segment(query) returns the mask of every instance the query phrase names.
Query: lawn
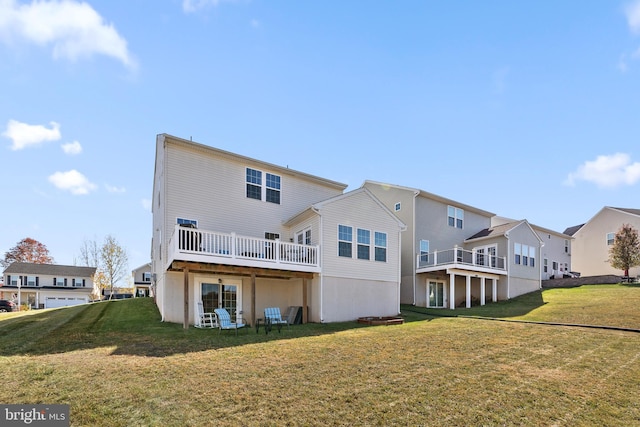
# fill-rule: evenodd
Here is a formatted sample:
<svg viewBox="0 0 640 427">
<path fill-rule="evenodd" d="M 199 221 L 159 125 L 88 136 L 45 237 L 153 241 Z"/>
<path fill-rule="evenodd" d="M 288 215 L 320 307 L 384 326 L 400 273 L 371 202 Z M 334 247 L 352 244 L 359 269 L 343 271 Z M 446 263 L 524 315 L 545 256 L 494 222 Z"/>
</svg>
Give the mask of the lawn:
<svg viewBox="0 0 640 427">
<path fill-rule="evenodd" d="M 366 327 L 355 323 L 295 325 L 279 334 L 256 334 L 254 329 L 236 335 L 161 323 L 150 298 L 100 303 L 48 311 L 0 315 L 0 372 L 5 380 L 0 393 L 1 403 L 70 403 L 72 425 L 100 426 L 307 425 L 559 426 L 640 425 L 640 333 L 613 330 L 490 321 L 475 318 L 430 316 L 407 306 L 405 325 Z M 640 329 L 639 286 L 601 286 L 548 290 L 511 301 L 458 311 L 465 314 L 496 318 L 611 325 Z"/>
</svg>

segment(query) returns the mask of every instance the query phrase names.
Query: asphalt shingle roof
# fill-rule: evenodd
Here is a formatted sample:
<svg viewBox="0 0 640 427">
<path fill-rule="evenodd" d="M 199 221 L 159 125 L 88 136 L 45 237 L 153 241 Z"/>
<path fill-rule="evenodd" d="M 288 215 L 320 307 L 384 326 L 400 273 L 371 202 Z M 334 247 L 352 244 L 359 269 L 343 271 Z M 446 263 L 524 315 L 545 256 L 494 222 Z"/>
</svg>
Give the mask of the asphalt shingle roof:
<svg viewBox="0 0 640 427">
<path fill-rule="evenodd" d="M 4 270 L 4 274 L 30 274 L 34 275 L 38 274 L 43 275 L 65 276 L 86 277 L 91 277 L 95 272 L 97 267 L 86 267 L 51 264 L 42 264 L 19 262 L 14 262 Z"/>
</svg>

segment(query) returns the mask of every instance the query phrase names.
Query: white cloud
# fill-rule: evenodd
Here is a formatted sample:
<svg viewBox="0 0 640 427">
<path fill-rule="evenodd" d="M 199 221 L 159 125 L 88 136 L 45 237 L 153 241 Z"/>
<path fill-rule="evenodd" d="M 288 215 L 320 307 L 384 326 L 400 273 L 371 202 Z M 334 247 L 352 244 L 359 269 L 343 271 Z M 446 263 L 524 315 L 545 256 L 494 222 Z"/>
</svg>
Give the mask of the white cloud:
<svg viewBox="0 0 640 427">
<path fill-rule="evenodd" d="M 627 5 L 625 9 L 625 13 L 627 20 L 628 25 L 630 30 L 635 33 L 640 33 L 640 0 L 637 0 Z"/>
<path fill-rule="evenodd" d="M 109 185 L 110 184 L 105 184 L 105 189 L 110 193 L 122 193 L 126 192 L 126 188 L 122 187 L 117 187 Z"/>
<path fill-rule="evenodd" d="M 73 141 L 73 142 L 64 144 L 63 143 L 61 147 L 66 154 L 72 155 L 76 155 L 81 153 L 82 152 L 82 148 L 81 144 L 77 141 Z"/>
<path fill-rule="evenodd" d="M 23 40 L 41 46 L 52 45 L 54 58 L 66 58 L 73 61 L 79 58 L 89 57 L 96 53 L 112 57 L 120 61 L 129 68 L 135 68 L 136 64 L 127 47 L 127 41 L 119 34 L 112 24 L 105 23 L 102 17 L 87 3 L 70 0 L 58 1 L 34 1 L 29 4 L 20 4 L 13 0 L 0 0 L 0 41 L 10 44 L 17 40 Z"/>
<path fill-rule="evenodd" d="M 599 156 L 593 161 L 587 161 L 583 164 L 579 166 L 575 172 L 569 174 L 565 181 L 565 185 L 574 186 L 575 182 L 580 180 L 594 183 L 601 188 L 612 188 L 624 185 L 633 185 L 640 181 L 640 162 L 632 162 L 630 156 L 624 153 L 618 153 L 611 155 L 603 155 Z"/>
<path fill-rule="evenodd" d="M 89 193 L 97 188 L 97 186 L 89 181 L 84 175 L 76 170 L 72 170 L 65 172 L 56 172 L 48 178 L 51 183 L 59 189 L 69 191 L 75 195 L 84 195 Z"/>
<path fill-rule="evenodd" d="M 147 211 L 151 212 L 152 202 L 150 199 L 142 199 L 141 202 L 143 208 Z"/>
<path fill-rule="evenodd" d="M 9 120 L 6 131 L 2 133 L 2 135 L 12 140 L 13 144 L 10 148 L 15 151 L 23 149 L 30 146 L 36 146 L 44 142 L 59 140 L 61 137 L 59 124 L 55 122 L 50 122 L 51 129 L 41 125 L 31 125 L 13 120 Z"/>
</svg>

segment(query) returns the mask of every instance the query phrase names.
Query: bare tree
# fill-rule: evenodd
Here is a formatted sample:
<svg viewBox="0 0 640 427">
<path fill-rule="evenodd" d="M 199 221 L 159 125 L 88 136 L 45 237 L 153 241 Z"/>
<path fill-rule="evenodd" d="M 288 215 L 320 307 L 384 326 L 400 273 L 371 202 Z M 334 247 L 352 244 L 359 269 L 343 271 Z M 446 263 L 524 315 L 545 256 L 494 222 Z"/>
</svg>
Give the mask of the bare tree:
<svg viewBox="0 0 640 427">
<path fill-rule="evenodd" d="M 101 251 L 95 239 L 89 240 L 85 238 L 80 249 L 80 261 L 82 265 L 87 266 L 94 267 L 98 267 L 100 263 L 101 257 Z"/>
<path fill-rule="evenodd" d="M 95 238 L 93 240 L 85 239 L 81 246 L 79 260 L 82 265 L 96 267 L 96 271 L 92 278 L 95 285 L 101 290 L 106 289 L 110 289 L 110 300 L 112 298 L 114 286 L 119 282 L 125 278 L 128 273 L 128 255 L 125 249 L 121 247 L 113 236 L 108 235 L 100 247 Z"/>
<path fill-rule="evenodd" d="M 614 243 L 609 250 L 609 260 L 613 268 L 623 270 L 625 278 L 629 276 L 629 269 L 640 265 L 640 240 L 638 231 L 629 224 L 624 224 L 615 235 Z"/>
<path fill-rule="evenodd" d="M 49 251 L 45 245 L 34 239 L 28 237 L 18 242 L 16 246 L 7 251 L 3 260 L 0 260 L 0 264 L 5 268 L 14 262 L 26 262 L 42 264 L 53 264 L 54 262 L 53 258 L 49 255 Z"/>
<path fill-rule="evenodd" d="M 109 234 L 105 239 L 104 243 L 101 249 L 101 267 L 106 280 L 110 287 L 110 299 L 113 294 L 114 285 L 123 279 L 128 273 L 128 254 L 126 250 L 119 245 L 116 239 Z"/>
</svg>

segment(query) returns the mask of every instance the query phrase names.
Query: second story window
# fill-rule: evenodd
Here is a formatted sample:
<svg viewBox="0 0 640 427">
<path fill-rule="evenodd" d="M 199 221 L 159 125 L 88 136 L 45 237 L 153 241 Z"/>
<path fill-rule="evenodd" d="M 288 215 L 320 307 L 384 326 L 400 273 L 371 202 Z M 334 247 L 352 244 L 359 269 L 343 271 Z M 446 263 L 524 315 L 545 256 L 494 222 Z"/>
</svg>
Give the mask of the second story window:
<svg viewBox="0 0 640 427">
<path fill-rule="evenodd" d="M 37 286 L 37 280 L 36 276 L 27 276 L 26 285 L 27 286 Z"/>
<path fill-rule="evenodd" d="M 357 237 L 358 241 L 357 250 L 357 258 L 359 259 L 370 260 L 370 245 L 371 241 L 370 236 L 370 231 L 363 229 L 357 229 Z"/>
<path fill-rule="evenodd" d="M 145 282 L 151 282 L 151 272 L 144 272 L 143 275 L 142 280 Z"/>
<path fill-rule="evenodd" d="M 352 258 L 352 227 L 349 226 L 339 225 L 338 232 L 338 256 Z"/>
<path fill-rule="evenodd" d="M 271 203 L 280 204 L 280 194 L 281 182 L 281 178 L 282 177 L 268 173 L 266 175 L 266 201 Z"/>
<path fill-rule="evenodd" d="M 246 168 L 246 198 L 252 198 L 258 200 L 262 200 L 262 172 L 250 168 Z"/>
<path fill-rule="evenodd" d="M 83 287 L 84 285 L 84 279 L 80 278 L 77 278 L 73 279 L 73 286 L 76 287 Z"/>
<path fill-rule="evenodd" d="M 459 229 L 463 229 L 464 217 L 464 210 L 452 206 L 448 206 L 448 225 Z"/>
<path fill-rule="evenodd" d="M 386 255 L 387 247 L 387 234 L 382 232 L 375 232 L 375 261 L 386 262 L 387 259 Z"/>
<path fill-rule="evenodd" d="M 263 188 L 264 186 L 265 201 L 276 204 L 280 204 L 281 200 L 281 177 L 270 173 L 264 173 L 266 179 L 263 180 L 263 172 L 261 171 L 250 168 L 246 168 L 246 197 L 258 200 L 263 200 Z"/>
<path fill-rule="evenodd" d="M 429 240 L 420 240 L 420 262 L 428 262 L 429 248 Z"/>
<path fill-rule="evenodd" d="M 606 237 L 607 243 L 609 246 L 614 244 L 615 240 L 615 233 L 607 233 Z"/>
<path fill-rule="evenodd" d="M 58 277 L 54 279 L 54 284 L 55 286 L 59 286 L 61 287 L 66 286 L 66 279 L 61 277 Z"/>
<path fill-rule="evenodd" d="M 565 253 L 569 254 L 569 240 L 565 239 L 564 242 L 564 249 Z"/>
</svg>

